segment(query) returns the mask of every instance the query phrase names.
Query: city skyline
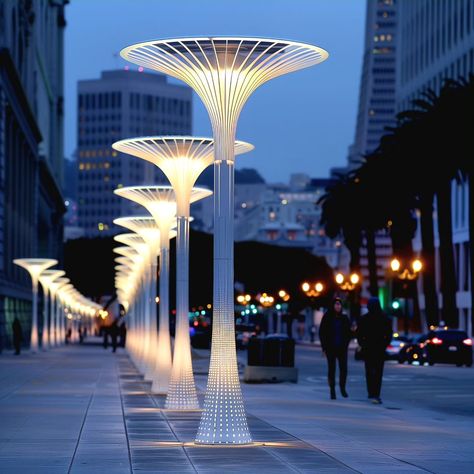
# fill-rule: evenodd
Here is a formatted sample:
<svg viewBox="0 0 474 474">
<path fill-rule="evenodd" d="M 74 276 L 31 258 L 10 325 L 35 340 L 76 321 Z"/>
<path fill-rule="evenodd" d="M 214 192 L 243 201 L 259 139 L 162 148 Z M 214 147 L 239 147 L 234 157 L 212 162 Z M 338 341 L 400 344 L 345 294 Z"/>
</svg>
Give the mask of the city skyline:
<svg viewBox="0 0 474 474">
<path fill-rule="evenodd" d="M 66 65 L 66 119 L 65 156 L 70 159 L 75 151 L 76 139 L 76 93 L 78 80 L 98 78 L 103 70 L 123 69 L 126 64 L 118 55 L 119 50 L 129 42 L 161 37 L 210 35 L 225 32 L 232 35 L 254 35 L 295 39 L 325 47 L 331 46 L 331 54 L 328 62 L 316 71 L 304 70 L 277 80 L 272 88 L 261 87 L 244 109 L 239 123 L 238 137 L 253 143 L 256 148 L 249 156 L 237 161 L 237 167 L 255 168 L 271 182 L 286 181 L 291 173 L 304 172 L 316 177 L 328 176 L 330 168 L 345 165 L 348 147 L 353 141 L 356 116 L 364 28 L 365 2 L 350 2 L 332 1 L 313 2 L 299 1 L 289 9 L 288 4 L 279 0 L 273 1 L 269 10 L 267 1 L 242 2 L 239 8 L 232 10 L 229 2 L 216 3 L 211 0 L 200 2 L 198 6 L 187 0 L 158 6 L 162 16 L 154 15 L 149 2 L 120 0 L 116 1 L 116 8 L 129 13 L 117 18 L 108 15 L 109 6 L 85 0 L 69 4 L 67 20 L 65 61 Z M 193 135 L 211 136 L 211 129 L 207 114 L 199 98 L 193 95 Z M 298 137 L 298 141 L 288 138 L 281 142 L 273 137 L 285 135 Z M 82 58 L 80 52 L 93 49 L 96 54 Z M 179 10 L 185 7 L 187 13 L 186 18 L 179 17 Z M 137 27 L 127 26 L 130 17 Z M 220 18 L 218 28 L 213 19 Z M 330 25 L 339 24 L 337 31 Z M 290 93 L 281 94 L 284 89 Z"/>
</svg>

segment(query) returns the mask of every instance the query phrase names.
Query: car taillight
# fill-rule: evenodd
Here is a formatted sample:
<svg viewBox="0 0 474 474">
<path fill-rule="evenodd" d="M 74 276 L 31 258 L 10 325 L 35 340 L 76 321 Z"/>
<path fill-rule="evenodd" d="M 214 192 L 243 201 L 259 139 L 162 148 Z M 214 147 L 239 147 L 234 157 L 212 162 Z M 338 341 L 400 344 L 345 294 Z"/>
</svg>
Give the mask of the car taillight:
<svg viewBox="0 0 474 474">
<path fill-rule="evenodd" d="M 463 344 L 470 346 L 472 346 L 472 344 L 473 344 L 471 339 L 469 338 L 463 340 Z"/>
<path fill-rule="evenodd" d="M 442 344 L 443 341 L 440 339 L 436 337 L 435 337 L 430 340 L 431 345 L 432 344 L 433 344 L 437 345 Z"/>
</svg>

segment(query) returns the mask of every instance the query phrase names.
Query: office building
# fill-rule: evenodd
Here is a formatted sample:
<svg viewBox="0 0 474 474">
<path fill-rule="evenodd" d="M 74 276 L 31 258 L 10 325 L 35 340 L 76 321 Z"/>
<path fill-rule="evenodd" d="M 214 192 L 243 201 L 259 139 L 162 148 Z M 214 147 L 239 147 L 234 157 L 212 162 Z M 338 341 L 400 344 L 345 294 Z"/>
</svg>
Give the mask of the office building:
<svg viewBox="0 0 474 474">
<path fill-rule="evenodd" d="M 0 3 L 0 347 L 11 344 L 11 324 L 15 316 L 19 317 L 24 333 L 29 335 L 31 324 L 31 279 L 25 271 L 12 263 L 12 258 L 47 257 L 61 259 L 63 232 L 62 217 L 65 211 L 64 201 L 61 189 L 63 169 L 63 52 L 66 0 L 58 0 L 54 2 L 5 0 Z"/>
<path fill-rule="evenodd" d="M 411 107 L 411 101 L 419 97 L 425 90 L 431 89 L 438 93 L 445 79 L 465 78 L 474 73 L 474 0 L 443 1 L 439 0 L 399 0 L 398 10 L 399 22 L 398 27 L 397 64 L 397 84 L 396 107 L 398 112 Z M 459 327 L 465 330 L 472 336 L 474 314 L 471 305 L 469 253 L 470 249 L 468 220 L 469 204 L 469 194 L 466 183 L 452 183 L 453 242 L 457 276 L 457 290 L 456 301 L 458 309 L 458 319 Z M 436 264 L 436 282 L 439 290 L 440 287 L 439 256 L 437 230 L 435 226 Z M 422 248 L 419 233 L 414 242 L 415 251 Z M 419 298 L 422 311 L 424 311 L 424 293 L 420 292 Z M 438 300 L 442 303 L 441 294 Z"/>
<path fill-rule="evenodd" d="M 100 78 L 80 81 L 78 85 L 78 122 L 76 155 L 78 175 L 78 224 L 84 231 L 84 235 L 90 237 L 110 235 L 120 231 L 111 222 L 117 217 L 143 211 L 138 209 L 136 205 L 113 194 L 116 187 L 166 182 L 157 167 L 143 160 L 127 155 L 120 155 L 111 148 L 112 143 L 120 139 L 150 135 L 190 135 L 192 131 L 192 90 L 187 86 L 170 83 L 165 75 L 142 72 L 142 68 L 133 71 L 127 67 L 122 70 L 106 71 L 102 73 Z"/>
<path fill-rule="evenodd" d="M 386 128 L 395 125 L 396 73 L 397 5 L 397 0 L 367 0 L 363 62 L 360 84 L 359 101 L 354 141 L 349 150 L 347 171 L 357 168 L 363 160 L 364 155 L 369 154 L 378 146 L 380 139 L 385 133 Z M 387 232 L 381 231 L 376 234 L 376 248 L 378 283 L 380 288 L 384 286 L 386 273 L 392 252 L 390 238 Z M 366 243 L 365 238 L 361 253 L 362 293 L 364 300 L 368 297 L 369 275 Z"/>
</svg>

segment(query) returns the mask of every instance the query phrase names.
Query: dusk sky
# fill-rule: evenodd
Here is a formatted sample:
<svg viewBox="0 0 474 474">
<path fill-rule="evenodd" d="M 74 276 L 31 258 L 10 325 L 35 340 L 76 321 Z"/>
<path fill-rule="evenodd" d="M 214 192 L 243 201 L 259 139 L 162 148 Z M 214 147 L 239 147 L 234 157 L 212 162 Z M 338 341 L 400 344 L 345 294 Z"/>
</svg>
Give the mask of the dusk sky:
<svg viewBox="0 0 474 474">
<path fill-rule="evenodd" d="M 98 78 L 102 70 L 122 69 L 127 63 L 117 55 L 123 47 L 136 42 L 167 37 L 225 35 L 281 38 L 312 43 L 329 51 L 329 59 L 322 64 L 275 79 L 257 89 L 244 108 L 238 125 L 237 138 L 253 143 L 256 148 L 251 154 L 237 159 L 237 167 L 254 167 L 269 181 L 288 181 L 289 173 L 304 172 L 314 177 L 326 177 L 331 167 L 346 164 L 348 146 L 352 143 L 354 135 L 364 38 L 365 0 L 92 0 L 73 0 L 67 7 L 66 48 L 65 52 L 66 70 L 66 157 L 72 157 L 76 146 L 76 102 L 77 80 Z M 199 98 L 195 94 L 193 131 L 195 135 L 207 136 L 212 133 L 208 116 Z"/>
</svg>

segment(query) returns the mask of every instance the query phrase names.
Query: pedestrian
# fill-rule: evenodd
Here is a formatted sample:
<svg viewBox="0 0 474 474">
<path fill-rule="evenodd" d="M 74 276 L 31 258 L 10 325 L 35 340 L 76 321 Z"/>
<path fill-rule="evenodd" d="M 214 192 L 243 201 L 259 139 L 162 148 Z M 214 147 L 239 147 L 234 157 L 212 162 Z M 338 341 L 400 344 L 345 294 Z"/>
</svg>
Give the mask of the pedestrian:
<svg viewBox="0 0 474 474">
<path fill-rule="evenodd" d="M 70 327 L 67 329 L 66 336 L 66 344 L 68 344 L 73 341 L 71 339 L 72 337 L 72 329 Z"/>
<path fill-rule="evenodd" d="M 18 318 L 19 317 L 15 317 L 13 322 L 12 325 L 13 339 L 13 343 L 15 351 L 14 355 L 20 355 L 22 338 L 22 329 L 21 324 Z"/>
<path fill-rule="evenodd" d="M 387 315 L 383 312 L 378 297 L 371 297 L 368 302 L 367 308 L 368 312 L 360 318 L 357 335 L 358 342 L 361 348 L 363 358 L 365 362 L 365 368 L 368 397 L 374 404 L 381 404 L 381 389 L 385 358 L 385 353 L 387 346 L 391 343 L 392 335 L 391 322 Z"/>
<path fill-rule="evenodd" d="M 107 349 L 108 347 L 108 342 L 109 328 L 106 326 L 102 326 L 101 331 L 102 329 L 103 341 L 103 345 L 104 349 Z"/>
<path fill-rule="evenodd" d="M 348 345 L 352 337 L 350 318 L 343 312 L 343 306 L 341 298 L 336 297 L 333 301 L 332 306 L 324 315 L 321 321 L 319 330 L 319 334 L 322 350 L 326 356 L 328 367 L 328 382 L 330 390 L 330 399 L 336 399 L 336 392 L 335 388 L 336 382 L 336 361 L 339 366 L 339 383 L 341 395 L 345 398 L 349 396 L 346 390 L 348 349 Z"/>
<path fill-rule="evenodd" d="M 119 328 L 120 340 L 119 346 L 125 348 L 126 342 L 126 335 L 127 331 L 125 321 L 123 321 L 120 326 Z"/>
<path fill-rule="evenodd" d="M 116 352 L 117 347 L 118 337 L 119 330 L 117 321 L 114 321 L 110 327 L 110 332 L 112 344 L 113 352 Z"/>
</svg>

